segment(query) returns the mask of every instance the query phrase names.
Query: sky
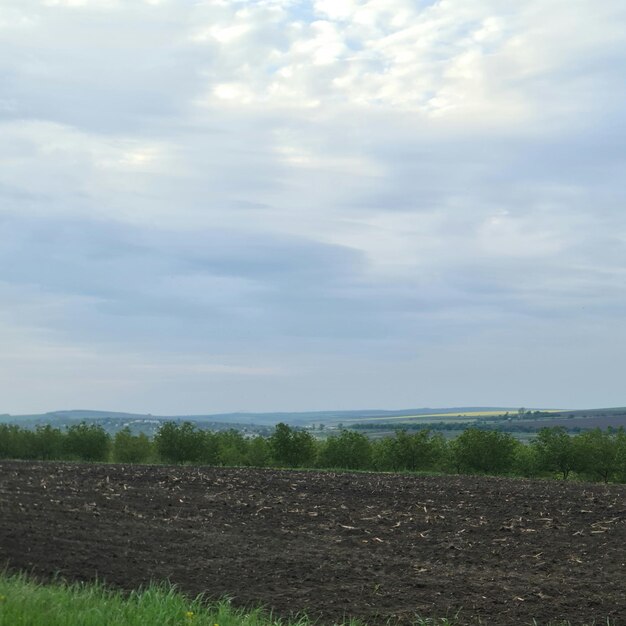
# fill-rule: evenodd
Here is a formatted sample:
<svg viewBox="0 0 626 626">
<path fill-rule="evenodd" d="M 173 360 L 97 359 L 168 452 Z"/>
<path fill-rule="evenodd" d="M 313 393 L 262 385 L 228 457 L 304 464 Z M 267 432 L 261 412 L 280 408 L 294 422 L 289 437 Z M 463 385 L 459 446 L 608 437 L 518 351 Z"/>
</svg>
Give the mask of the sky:
<svg viewBox="0 0 626 626">
<path fill-rule="evenodd" d="M 0 0 L 0 414 L 83 408 L 173 414 L 486 405 L 567 408 L 626 406 L 626 111 L 626 2 L 615 0 Z"/>
</svg>

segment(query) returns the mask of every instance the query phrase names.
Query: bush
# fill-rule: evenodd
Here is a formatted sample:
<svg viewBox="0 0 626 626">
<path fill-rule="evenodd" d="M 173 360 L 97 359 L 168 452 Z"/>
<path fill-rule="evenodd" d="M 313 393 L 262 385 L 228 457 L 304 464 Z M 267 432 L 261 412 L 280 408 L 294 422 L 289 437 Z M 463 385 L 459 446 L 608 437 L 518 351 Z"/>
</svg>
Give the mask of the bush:
<svg viewBox="0 0 626 626">
<path fill-rule="evenodd" d="M 109 457 L 111 439 L 108 433 L 100 426 L 96 424 L 88 424 L 84 421 L 79 424 L 73 425 L 68 428 L 64 438 L 64 453 L 68 458 L 87 461 L 107 461 Z"/>
<path fill-rule="evenodd" d="M 372 464 L 372 446 L 370 440 L 365 436 L 354 431 L 344 430 L 337 436 L 331 436 L 322 444 L 319 456 L 318 464 L 322 467 L 352 469 L 362 470 L 371 468 Z"/>
<path fill-rule="evenodd" d="M 596 427 L 596 429 L 582 433 L 576 437 L 575 444 L 579 451 L 578 469 L 592 479 L 601 479 L 606 483 L 625 473 L 626 467 L 626 434 L 623 429 L 603 431 Z"/>
<path fill-rule="evenodd" d="M 269 442 L 267 438 L 261 436 L 257 436 L 249 441 L 247 455 L 247 465 L 254 467 L 268 467 L 271 463 L 271 451 Z"/>
<path fill-rule="evenodd" d="M 521 444 L 509 434 L 496 431 L 486 431 L 475 428 L 468 428 L 458 437 L 452 443 L 453 458 L 458 471 L 477 472 L 481 473 L 502 474 L 512 471 L 516 452 Z"/>
<path fill-rule="evenodd" d="M 316 442 L 310 433 L 293 429 L 283 423 L 279 423 L 275 428 L 274 432 L 269 439 L 269 444 L 274 462 L 279 466 L 294 467 L 313 466 L 317 453 L 317 447 Z"/>
<path fill-rule="evenodd" d="M 167 422 L 159 428 L 154 439 L 154 443 L 157 454 L 162 461 L 170 463 L 202 463 L 213 464 L 217 463 L 219 450 L 217 442 L 212 434 L 198 429 L 190 422 L 184 422 L 180 425 L 174 422 Z"/>
<path fill-rule="evenodd" d="M 581 450 L 575 439 L 571 437 L 563 427 L 553 427 L 551 428 L 543 428 L 538 431 L 536 439 L 531 444 L 536 452 L 539 468 L 544 471 L 560 474 L 565 481 L 572 472 L 581 467 Z"/>
<path fill-rule="evenodd" d="M 219 462 L 223 465 L 228 466 L 243 466 L 248 464 L 248 445 L 246 440 L 240 432 L 234 429 L 229 430 L 213 434 L 217 442 Z"/>
<path fill-rule="evenodd" d="M 391 437 L 385 437 L 372 441 L 372 466 L 377 471 L 394 471 L 393 441 L 395 440 Z"/>
<path fill-rule="evenodd" d="M 63 458 L 65 443 L 65 435 L 60 429 L 56 428 L 49 425 L 38 425 L 33 433 L 32 442 L 32 446 L 34 458 L 42 460 L 57 460 Z"/>
<path fill-rule="evenodd" d="M 146 463 L 152 457 L 152 444 L 149 438 L 143 433 L 134 436 L 129 428 L 127 427 L 116 433 L 113 442 L 113 460 L 120 463 Z"/>
<path fill-rule="evenodd" d="M 410 435 L 405 431 L 401 431 L 397 432 L 392 448 L 395 459 L 396 467 L 401 470 L 415 471 L 420 470 L 432 469 L 438 461 L 440 456 L 442 435 L 431 437 L 430 430 L 422 430 Z"/>
<path fill-rule="evenodd" d="M 30 431 L 23 429 L 16 425 L 0 424 L 0 458 L 11 459 L 29 459 L 34 458 L 33 442 L 34 438 L 34 434 Z"/>
<path fill-rule="evenodd" d="M 531 445 L 520 445 L 516 448 L 513 463 L 513 468 L 514 474 L 530 478 L 540 476 L 541 470 L 536 449 Z"/>
</svg>

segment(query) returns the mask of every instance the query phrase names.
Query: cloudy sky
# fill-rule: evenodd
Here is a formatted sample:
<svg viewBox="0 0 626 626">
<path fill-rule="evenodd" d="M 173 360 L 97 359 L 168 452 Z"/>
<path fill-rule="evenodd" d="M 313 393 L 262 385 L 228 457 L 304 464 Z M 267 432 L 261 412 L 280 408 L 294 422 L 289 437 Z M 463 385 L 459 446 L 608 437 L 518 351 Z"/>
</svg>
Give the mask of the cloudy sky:
<svg viewBox="0 0 626 626">
<path fill-rule="evenodd" d="M 76 408 L 178 413 L 480 405 L 582 407 L 626 405 L 626 111 L 626 2 L 613 0 L 0 0 L 0 414 Z"/>
</svg>

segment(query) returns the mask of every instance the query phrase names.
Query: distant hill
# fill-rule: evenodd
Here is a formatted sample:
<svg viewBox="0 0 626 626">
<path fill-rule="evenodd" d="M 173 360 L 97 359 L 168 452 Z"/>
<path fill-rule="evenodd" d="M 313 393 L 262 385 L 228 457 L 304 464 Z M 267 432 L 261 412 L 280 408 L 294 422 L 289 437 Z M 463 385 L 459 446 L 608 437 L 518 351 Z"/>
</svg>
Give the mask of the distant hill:
<svg viewBox="0 0 626 626">
<path fill-rule="evenodd" d="M 112 434 L 127 427 L 134 431 L 153 435 L 165 421 L 189 421 L 204 429 L 221 430 L 233 428 L 248 434 L 270 434 L 277 423 L 283 422 L 295 427 L 312 428 L 328 432 L 339 427 L 353 428 L 374 433 L 392 432 L 398 428 L 418 429 L 423 428 L 457 431 L 473 425 L 515 432 L 530 432 L 546 426 L 562 426 L 573 433 L 582 429 L 626 426 L 626 408 L 622 407 L 595 409 L 560 410 L 550 409 L 527 409 L 522 413 L 519 408 L 483 406 L 477 407 L 417 408 L 397 410 L 372 409 L 323 411 L 250 413 L 246 412 L 180 415 L 159 415 L 82 409 L 54 411 L 40 414 L 16 415 L 0 414 L 0 423 L 12 423 L 28 428 L 49 424 L 61 428 L 83 421 L 91 422 L 99 425 Z"/>
<path fill-rule="evenodd" d="M 217 419 L 210 415 L 198 416 L 157 416 L 146 414 L 90 410 L 65 410 L 39 414 L 17 415 L 0 414 L 0 423 L 15 424 L 25 428 L 34 428 L 41 425 L 51 425 L 58 428 L 64 428 L 83 421 L 101 426 L 110 434 L 114 434 L 124 428 L 128 428 L 135 433 L 142 432 L 153 436 L 164 422 L 171 421 L 190 421 L 205 429 L 218 430 L 234 429 L 253 434 L 269 434 L 272 429 L 271 425 L 249 420 L 245 423 L 240 423 L 233 414 L 232 419 Z"/>
<path fill-rule="evenodd" d="M 195 422 L 220 422 L 228 424 L 243 424 L 272 425 L 283 422 L 294 425 L 329 424 L 354 421 L 370 418 L 388 418 L 408 416 L 516 411 L 517 409 L 502 407 L 451 407 L 447 408 L 414 408 L 398 410 L 386 410 L 376 409 L 294 412 L 278 412 L 250 413 L 244 412 L 182 415 L 158 415 L 82 409 L 62 410 L 38 414 L 11 415 L 7 414 L 0 415 L 0 421 L 13 423 L 30 422 L 52 423 L 62 421 L 103 420 L 107 419 L 124 420 L 156 420 L 160 421 L 175 420 L 187 420 Z"/>
</svg>

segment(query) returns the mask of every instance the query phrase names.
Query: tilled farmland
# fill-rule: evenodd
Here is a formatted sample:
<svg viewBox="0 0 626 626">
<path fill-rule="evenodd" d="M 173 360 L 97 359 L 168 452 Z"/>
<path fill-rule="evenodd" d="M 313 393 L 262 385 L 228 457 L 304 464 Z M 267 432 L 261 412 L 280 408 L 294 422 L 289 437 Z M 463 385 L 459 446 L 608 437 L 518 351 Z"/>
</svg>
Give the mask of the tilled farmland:
<svg viewBox="0 0 626 626">
<path fill-rule="evenodd" d="M 324 625 L 352 615 L 375 625 L 395 620 L 408 624 L 417 616 L 457 616 L 460 624 L 484 623 L 500 626 L 564 620 L 577 624 L 611 618 L 626 625 L 626 487 L 466 476 L 415 477 L 406 475 L 356 474 L 239 469 L 17 462 L 0 462 L 0 567 L 8 563 L 10 571 L 24 570 L 44 580 L 58 574 L 69 580 L 98 580 L 129 590 L 153 581 L 168 580 L 189 594 L 205 593 L 209 598 L 230 596 L 236 605 L 264 605 L 283 617 L 303 610 Z"/>
</svg>

